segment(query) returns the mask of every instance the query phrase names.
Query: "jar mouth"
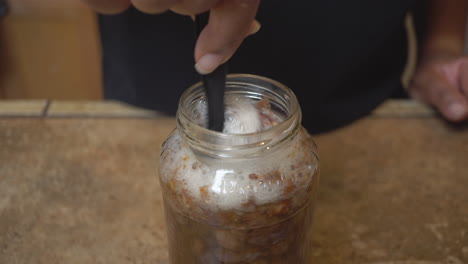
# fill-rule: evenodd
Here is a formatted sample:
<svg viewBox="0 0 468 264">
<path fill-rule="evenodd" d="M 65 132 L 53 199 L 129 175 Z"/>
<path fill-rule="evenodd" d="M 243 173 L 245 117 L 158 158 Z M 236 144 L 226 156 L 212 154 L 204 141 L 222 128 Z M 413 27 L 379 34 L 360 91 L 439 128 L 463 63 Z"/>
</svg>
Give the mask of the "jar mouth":
<svg viewBox="0 0 468 264">
<path fill-rule="evenodd" d="M 177 114 L 177 125 L 182 136 L 186 138 L 197 147 L 212 152 L 228 151 L 243 150 L 257 148 L 268 148 L 282 141 L 292 133 L 297 133 L 301 120 L 301 114 L 298 102 L 294 93 L 286 86 L 274 80 L 260 76 L 248 74 L 229 74 L 226 79 L 226 95 L 238 94 L 254 100 L 260 100 L 264 98 L 268 98 L 272 106 L 283 112 L 284 118 L 281 122 L 270 128 L 258 132 L 241 134 L 225 133 L 211 130 L 199 124 L 193 120 L 192 112 L 194 105 L 201 100 L 206 99 L 205 93 L 202 82 L 198 82 L 187 89 L 182 95 L 179 101 L 179 108 Z"/>
</svg>

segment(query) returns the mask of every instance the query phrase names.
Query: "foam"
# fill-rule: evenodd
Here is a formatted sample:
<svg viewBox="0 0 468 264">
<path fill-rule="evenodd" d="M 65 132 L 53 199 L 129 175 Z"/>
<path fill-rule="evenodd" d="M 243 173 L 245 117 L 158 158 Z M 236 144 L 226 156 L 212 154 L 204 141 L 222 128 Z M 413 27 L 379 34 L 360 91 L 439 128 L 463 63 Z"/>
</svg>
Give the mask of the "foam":
<svg viewBox="0 0 468 264">
<path fill-rule="evenodd" d="M 260 113 L 255 106 L 255 102 L 251 100 L 234 96 L 227 96 L 225 104 L 225 120 L 223 133 L 238 134 L 244 134 L 258 132 L 264 129 L 262 122 L 260 118 Z M 207 102 L 204 100 L 200 100 L 195 105 L 191 119 L 196 123 L 201 126 L 207 127 Z"/>
<path fill-rule="evenodd" d="M 252 133 L 258 132 L 262 130 L 262 123 L 259 112 L 252 102 L 245 100 L 231 100 L 226 103 L 226 107 L 224 128 L 223 133 L 241 134 Z"/>
<path fill-rule="evenodd" d="M 166 142 L 164 156 L 168 157 L 161 163 L 162 179 L 163 183 L 173 179 L 183 183 L 181 187 L 191 196 L 209 206 L 218 207 L 225 210 L 234 209 L 248 210 L 242 205 L 252 200 L 258 205 L 274 202 L 280 199 L 284 190 L 284 184 L 277 181 L 271 182 L 265 181 L 260 184 L 258 180 L 249 178 L 249 175 L 254 174 L 261 175 L 277 169 L 283 180 L 292 177 L 290 168 L 297 159 L 299 145 L 299 139 L 295 139 L 288 147 L 271 155 L 267 154 L 259 159 L 248 159 L 217 162 L 213 160 L 209 162 L 200 162 L 195 155 L 185 144 L 176 130 L 173 135 Z M 262 124 L 259 111 L 254 105 L 254 101 L 236 100 L 227 101 L 226 120 L 225 129 L 226 133 L 246 133 L 257 132 L 265 128 Z M 201 103 L 197 107 L 199 123 L 204 123 L 203 114 L 206 109 L 206 104 Z M 202 188 L 208 191 L 208 196 L 201 193 Z"/>
</svg>

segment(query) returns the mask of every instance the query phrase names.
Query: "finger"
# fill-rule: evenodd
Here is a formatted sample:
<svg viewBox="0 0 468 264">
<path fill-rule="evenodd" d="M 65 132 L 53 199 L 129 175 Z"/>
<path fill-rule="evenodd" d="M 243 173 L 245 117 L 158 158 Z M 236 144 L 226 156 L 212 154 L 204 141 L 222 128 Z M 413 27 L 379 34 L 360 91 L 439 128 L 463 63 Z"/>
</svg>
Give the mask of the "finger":
<svg viewBox="0 0 468 264">
<path fill-rule="evenodd" d="M 457 122 L 466 119 L 468 115 L 468 102 L 466 98 L 459 89 L 450 84 L 451 83 L 442 76 L 437 77 L 439 78 L 433 78 L 422 85 L 426 86 L 418 89 L 419 95 L 422 99 L 435 106 L 442 114 L 446 118 L 451 121 Z"/>
<path fill-rule="evenodd" d="M 145 13 L 152 14 L 157 14 L 162 13 L 166 11 L 171 7 L 179 2 L 179 0 L 131 0 L 132 4 L 139 10 Z"/>
<path fill-rule="evenodd" d="M 170 8 L 173 12 L 180 14 L 187 15 L 199 14 L 207 11 L 211 9 L 216 3 L 220 1 L 221 0 L 179 0 L 177 4 Z"/>
<path fill-rule="evenodd" d="M 253 35 L 257 33 L 261 28 L 261 24 L 256 20 L 254 20 L 251 25 L 249 31 L 249 35 Z"/>
<path fill-rule="evenodd" d="M 199 74 L 208 74 L 213 71 L 221 64 L 225 62 L 232 56 L 235 51 L 235 50 L 226 57 L 215 54 L 209 53 L 202 56 L 198 61 L 195 66 L 195 68 Z M 254 20 L 251 25 L 248 32 L 248 36 L 257 33 L 261 28 L 261 24 L 256 20 Z"/>
<path fill-rule="evenodd" d="M 130 7 L 130 0 L 82 0 L 83 2 L 89 6 L 94 10 L 97 12 L 105 14 L 116 14 L 122 12 Z"/>
<path fill-rule="evenodd" d="M 195 48 L 195 59 L 196 63 L 195 67 L 199 73 L 204 74 L 210 73 L 214 70 L 221 64 L 225 62 L 230 58 L 240 45 L 243 40 L 251 33 L 252 27 L 260 0 L 223 0 L 211 9 L 209 23 L 200 35 Z"/>
</svg>

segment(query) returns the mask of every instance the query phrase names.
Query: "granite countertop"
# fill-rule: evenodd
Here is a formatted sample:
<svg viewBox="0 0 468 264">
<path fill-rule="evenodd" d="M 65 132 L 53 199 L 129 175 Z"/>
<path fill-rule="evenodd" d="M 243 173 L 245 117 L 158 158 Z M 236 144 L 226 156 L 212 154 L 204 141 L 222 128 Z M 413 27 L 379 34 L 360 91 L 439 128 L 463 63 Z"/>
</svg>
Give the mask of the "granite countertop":
<svg viewBox="0 0 468 264">
<path fill-rule="evenodd" d="M 161 143 L 175 126 L 174 118 L 112 102 L 0 101 L 0 263 L 10 264 L 25 263 L 114 263 L 167 263 L 166 236 L 158 174 L 158 157 Z M 443 121 L 430 109 L 412 101 L 388 101 L 368 117 L 342 129 L 315 137 L 321 156 L 321 181 L 314 221 L 313 264 L 367 263 L 372 264 L 468 264 L 468 128 L 461 126 L 452 126 Z"/>
</svg>

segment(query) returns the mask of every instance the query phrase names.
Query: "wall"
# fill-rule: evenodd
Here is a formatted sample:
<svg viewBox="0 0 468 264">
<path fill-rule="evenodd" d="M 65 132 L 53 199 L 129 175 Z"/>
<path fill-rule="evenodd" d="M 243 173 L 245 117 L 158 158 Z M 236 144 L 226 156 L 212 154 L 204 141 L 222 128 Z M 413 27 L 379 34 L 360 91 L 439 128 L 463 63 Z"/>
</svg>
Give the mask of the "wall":
<svg viewBox="0 0 468 264">
<path fill-rule="evenodd" d="M 102 84 L 99 41 L 95 14 L 77 0 L 13 0 L 9 2 L 10 13 L 0 23 L 0 98 L 16 99 L 20 98 L 65 99 L 102 99 Z"/>
</svg>

